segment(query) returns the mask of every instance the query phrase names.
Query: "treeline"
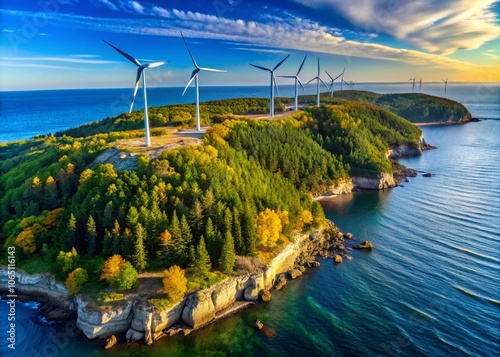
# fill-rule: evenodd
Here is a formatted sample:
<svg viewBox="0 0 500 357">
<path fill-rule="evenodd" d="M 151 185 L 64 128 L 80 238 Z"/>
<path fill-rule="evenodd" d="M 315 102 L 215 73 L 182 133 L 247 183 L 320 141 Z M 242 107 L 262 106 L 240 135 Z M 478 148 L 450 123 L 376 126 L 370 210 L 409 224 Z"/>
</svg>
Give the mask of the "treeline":
<svg viewBox="0 0 500 357">
<path fill-rule="evenodd" d="M 269 113 L 269 100 L 261 98 L 236 98 L 238 99 L 217 100 L 200 103 L 200 118 L 202 126 L 222 121 L 226 115 L 233 114 L 239 115 L 252 114 L 264 114 Z M 56 134 L 56 136 L 65 135 L 75 137 L 85 137 L 101 133 L 109 133 L 117 131 L 126 131 L 140 129 L 144 127 L 144 114 L 143 110 L 137 110 L 130 113 L 124 113 L 115 117 L 110 117 L 103 120 L 91 123 Z M 184 104 L 182 105 L 174 105 L 154 107 L 148 108 L 148 114 L 151 128 L 160 127 L 167 125 L 177 127 L 193 127 L 196 121 L 195 104 Z M 275 101 L 275 112 L 281 112 L 285 111 L 285 106 L 278 97 Z M 155 135 L 153 128 L 152 135 Z M 157 132 L 161 135 L 161 131 Z"/>
<path fill-rule="evenodd" d="M 381 172 L 393 172 L 392 162 L 386 158 L 387 151 L 392 146 L 407 144 L 419 147 L 420 129 L 401 118 L 374 105 L 351 102 L 345 104 L 337 105 L 328 105 L 318 108 L 310 107 L 305 111 L 303 120 L 311 131 L 312 135 L 325 150 L 336 155 L 350 170 L 350 175 L 359 175 L 376 176 Z"/>
<path fill-rule="evenodd" d="M 335 91 L 333 95 L 337 98 L 364 103 L 374 104 L 395 114 L 400 116 L 413 123 L 443 122 L 444 123 L 452 122 L 457 123 L 462 118 L 466 117 L 469 113 L 465 106 L 452 100 L 420 93 L 385 94 L 385 95 L 364 91 L 346 90 L 348 91 Z"/>
</svg>

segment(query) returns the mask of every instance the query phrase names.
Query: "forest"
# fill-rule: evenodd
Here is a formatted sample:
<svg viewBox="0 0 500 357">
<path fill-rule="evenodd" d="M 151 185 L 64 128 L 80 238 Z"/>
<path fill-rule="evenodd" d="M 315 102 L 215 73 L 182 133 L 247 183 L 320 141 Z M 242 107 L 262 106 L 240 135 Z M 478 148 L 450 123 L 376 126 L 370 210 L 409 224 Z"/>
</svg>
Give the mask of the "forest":
<svg viewBox="0 0 500 357">
<path fill-rule="evenodd" d="M 390 146 L 403 144 L 418 145 L 421 132 L 407 121 L 374 105 L 343 101 L 339 104 L 310 107 L 281 119 L 257 120 L 234 114 L 267 111 L 262 98 L 207 102 L 201 108 L 210 108 L 209 127 L 202 144 L 164 151 L 156 160 L 142 153 L 138 157 L 138 169 L 119 171 L 111 164 L 91 165 L 96 157 L 122 139 L 143 136 L 141 111 L 110 118 L 54 135 L 40 136 L 30 140 L 0 144 L 0 240 L 6 253 L 8 246 L 16 246 L 18 266 L 30 273 L 48 271 L 66 283 L 71 293 L 101 291 L 107 284 L 117 292 L 136 287 L 138 273 L 146 271 L 165 271 L 164 286 L 173 292 L 172 284 L 186 279 L 185 285 L 199 288 L 240 270 L 254 261 L 266 262 L 297 234 L 319 227 L 324 219 L 323 209 L 312 197 L 353 174 L 373 175 L 392 171 L 392 162 L 384 156 Z M 152 108 L 153 135 L 167 135 L 176 127 L 193 125 L 192 105 Z M 186 288 L 182 288 L 172 299 L 182 295 Z"/>
</svg>

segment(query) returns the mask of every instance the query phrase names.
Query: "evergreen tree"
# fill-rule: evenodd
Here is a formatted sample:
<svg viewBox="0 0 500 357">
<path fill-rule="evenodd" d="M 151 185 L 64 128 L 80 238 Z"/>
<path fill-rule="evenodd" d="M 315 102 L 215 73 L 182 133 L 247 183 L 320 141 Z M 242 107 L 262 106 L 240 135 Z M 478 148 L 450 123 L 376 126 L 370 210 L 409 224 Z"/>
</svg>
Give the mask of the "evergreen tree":
<svg viewBox="0 0 500 357">
<path fill-rule="evenodd" d="M 174 211 L 171 221 L 170 228 L 170 232 L 172 236 L 171 243 L 171 248 L 169 251 L 169 255 L 168 262 L 171 264 L 177 264 L 181 265 L 184 264 L 187 258 L 186 253 L 187 248 L 184 241 L 183 237 L 183 233 L 181 229 L 181 225 L 178 219 L 176 211 Z"/>
<path fill-rule="evenodd" d="M 202 204 L 203 208 L 207 215 L 213 219 L 214 218 L 215 210 L 215 197 L 212 188 L 209 188 L 205 193 L 205 194 L 202 198 Z"/>
<path fill-rule="evenodd" d="M 66 243 L 67 249 L 70 249 L 75 246 L 76 240 L 76 219 L 72 212 L 68 223 L 68 228 L 66 232 Z"/>
<path fill-rule="evenodd" d="M 219 267 L 224 273 L 229 274 L 233 271 L 233 269 L 235 262 L 235 254 L 233 238 L 231 232 L 228 230 L 225 235 L 223 244 L 221 254 L 219 261 Z"/>
<path fill-rule="evenodd" d="M 111 233 L 112 233 L 113 242 L 112 247 L 112 254 L 120 254 L 122 253 L 121 246 L 121 242 L 120 227 L 119 222 L 115 219 L 113 229 Z"/>
<path fill-rule="evenodd" d="M 242 231 L 241 227 L 240 218 L 238 210 L 234 206 L 233 211 L 232 230 L 232 234 L 234 239 L 235 251 L 238 255 L 244 255 L 245 251 L 243 243 Z"/>
<path fill-rule="evenodd" d="M 109 201 L 106 205 L 103 214 L 103 219 L 102 223 L 104 228 L 111 228 L 113 224 L 114 220 L 114 208 L 113 201 Z"/>
<path fill-rule="evenodd" d="M 192 232 L 196 238 L 199 238 L 203 233 L 203 209 L 202 205 L 199 200 L 196 200 L 189 214 L 189 219 L 190 223 L 193 228 L 193 232 Z"/>
<path fill-rule="evenodd" d="M 166 229 L 160 234 L 159 241 L 160 241 L 159 248 L 157 252 L 157 254 L 158 258 L 162 261 L 166 261 L 167 260 L 169 256 L 169 252 L 172 242 L 172 236 L 169 231 Z"/>
<path fill-rule="evenodd" d="M 89 216 L 89 218 L 87 222 L 86 230 L 87 248 L 87 252 L 90 256 L 94 256 L 97 252 L 98 248 L 98 240 L 96 226 L 95 222 L 92 216 Z"/>
<path fill-rule="evenodd" d="M 52 176 L 49 176 L 46 180 L 44 190 L 43 188 L 44 198 L 44 209 L 48 210 L 52 210 L 56 208 L 59 204 L 58 197 L 58 191 L 57 187 L 56 182 Z"/>
<path fill-rule="evenodd" d="M 211 264 L 210 257 L 207 250 L 204 237 L 202 236 L 196 249 L 194 259 L 191 265 L 191 270 L 194 275 L 200 277 L 204 277 L 210 272 L 211 268 Z"/>
<path fill-rule="evenodd" d="M 106 257 L 108 257 L 115 253 L 113 253 L 113 237 L 111 233 L 106 228 L 104 235 L 103 242 L 102 255 Z"/>
<path fill-rule="evenodd" d="M 193 236 L 189 225 L 185 216 L 186 215 L 182 215 L 180 225 L 181 223 L 181 232 L 183 241 L 185 248 L 185 253 L 187 254 L 189 247 L 193 245 Z"/>
<path fill-rule="evenodd" d="M 137 224 L 139 221 L 139 213 L 137 209 L 133 206 L 131 206 L 127 214 L 126 221 L 126 225 L 129 229 L 133 230 L 135 229 Z"/>
<path fill-rule="evenodd" d="M 126 228 L 123 235 L 121 237 L 121 242 L 120 247 L 122 254 L 126 259 L 131 260 L 133 253 L 134 246 L 133 241 L 133 235 L 132 231 L 128 228 Z"/>
<path fill-rule="evenodd" d="M 136 234 L 135 232 L 136 239 L 134 249 L 133 260 L 134 266 L 140 273 L 146 266 L 147 260 L 146 253 L 144 245 L 145 231 L 141 224 L 139 222 L 136 227 Z"/>
<path fill-rule="evenodd" d="M 217 235 L 215 231 L 212 223 L 212 219 L 209 217 L 206 224 L 205 229 L 206 244 L 211 260 L 216 262 L 217 260 L 218 254 L 220 251 L 217 239 Z"/>
<path fill-rule="evenodd" d="M 230 232 L 232 229 L 232 222 L 233 218 L 231 212 L 229 208 L 226 208 L 224 211 L 223 226 L 221 227 L 221 231 L 225 232 L 229 230 Z"/>
</svg>

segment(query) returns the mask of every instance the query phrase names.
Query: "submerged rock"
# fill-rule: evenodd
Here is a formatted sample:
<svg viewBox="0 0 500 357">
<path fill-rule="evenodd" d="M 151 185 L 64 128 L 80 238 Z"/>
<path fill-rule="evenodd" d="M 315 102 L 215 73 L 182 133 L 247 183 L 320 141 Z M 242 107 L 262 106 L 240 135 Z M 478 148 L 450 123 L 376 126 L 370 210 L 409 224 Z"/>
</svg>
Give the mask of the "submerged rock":
<svg viewBox="0 0 500 357">
<path fill-rule="evenodd" d="M 426 173 L 421 176 L 425 177 L 431 177 L 434 175 L 431 173 Z"/>
<path fill-rule="evenodd" d="M 262 327 L 261 331 L 263 334 L 265 336 L 269 338 L 276 336 L 277 333 L 275 329 L 265 326 Z"/>
<path fill-rule="evenodd" d="M 287 282 L 286 278 L 284 274 L 280 274 L 277 279 L 276 281 L 275 288 L 277 290 L 279 290 L 285 286 Z"/>
<path fill-rule="evenodd" d="M 374 248 L 374 245 L 369 241 L 365 241 L 360 244 L 354 245 L 353 248 L 356 249 L 370 249 Z"/>
<path fill-rule="evenodd" d="M 264 325 L 258 318 L 255 322 L 254 326 L 259 330 L 261 330 L 264 326 Z"/>
</svg>

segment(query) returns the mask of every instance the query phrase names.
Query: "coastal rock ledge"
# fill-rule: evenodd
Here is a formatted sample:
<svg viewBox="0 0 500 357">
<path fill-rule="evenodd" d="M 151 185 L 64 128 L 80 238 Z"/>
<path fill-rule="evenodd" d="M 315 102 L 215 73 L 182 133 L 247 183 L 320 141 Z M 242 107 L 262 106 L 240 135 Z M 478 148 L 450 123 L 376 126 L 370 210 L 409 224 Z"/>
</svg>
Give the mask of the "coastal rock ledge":
<svg viewBox="0 0 500 357">
<path fill-rule="evenodd" d="M 71 299 L 65 286 L 61 283 L 57 282 L 48 274 L 40 274 L 30 275 L 18 272 L 18 291 L 34 295 L 45 294 L 52 298 L 54 306 L 64 306 L 77 312 L 77 325 L 89 339 L 99 338 L 104 339 L 114 336 L 127 339 L 132 342 L 140 340 L 149 345 L 165 335 L 165 331 L 174 326 L 180 326 L 184 329 L 195 329 L 205 325 L 255 303 L 260 298 L 265 301 L 270 299 L 270 289 L 277 284 L 277 276 L 289 274 L 293 270 L 305 265 L 309 267 L 320 252 L 332 251 L 342 243 L 343 235 L 333 222 L 328 221 L 322 228 L 311 233 L 298 235 L 266 266 L 254 273 L 230 277 L 208 288 L 188 294 L 182 301 L 161 311 L 149 302 L 134 294 L 118 306 L 106 309 L 91 308 L 89 303 L 80 296 Z M 7 287 L 7 268 L 0 268 L 0 284 Z M 299 276 L 300 269 L 293 273 Z"/>
</svg>

